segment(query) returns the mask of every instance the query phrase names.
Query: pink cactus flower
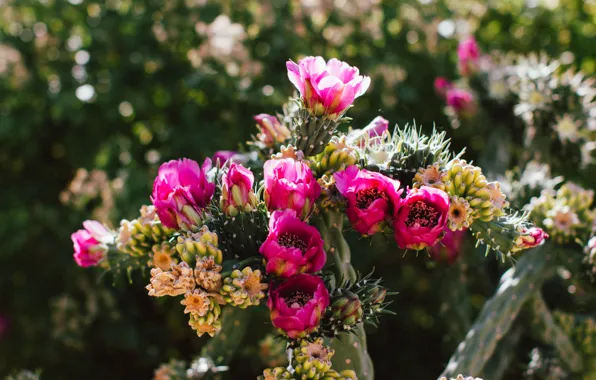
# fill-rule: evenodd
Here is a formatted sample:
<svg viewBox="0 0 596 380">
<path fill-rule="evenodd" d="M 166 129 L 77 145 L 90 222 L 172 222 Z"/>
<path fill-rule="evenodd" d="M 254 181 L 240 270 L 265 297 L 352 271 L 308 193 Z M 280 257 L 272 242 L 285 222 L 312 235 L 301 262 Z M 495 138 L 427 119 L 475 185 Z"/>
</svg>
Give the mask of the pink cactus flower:
<svg viewBox="0 0 596 380">
<path fill-rule="evenodd" d="M 201 168 L 197 162 L 189 159 L 173 160 L 161 165 L 154 183 L 151 199 L 158 215 L 163 225 L 170 228 L 181 229 L 187 229 L 200 223 L 200 213 L 210 202 L 216 186 L 208 180 L 206 174 L 211 168 L 211 161 L 208 157 Z"/>
<path fill-rule="evenodd" d="M 393 222 L 395 239 L 399 247 L 403 249 L 409 249 L 420 250 L 426 247 L 434 245 L 439 241 L 448 220 L 448 213 L 450 202 L 447 194 L 442 190 L 425 186 L 419 188 L 411 189 L 395 213 Z"/>
<path fill-rule="evenodd" d="M 98 221 L 87 220 L 83 224 L 84 228 L 75 232 L 70 236 L 73 242 L 75 262 L 82 267 L 96 266 L 106 256 L 108 249 L 107 244 L 114 242 L 114 233 L 110 231 Z"/>
<path fill-rule="evenodd" d="M 448 90 L 452 89 L 453 88 L 453 84 L 448 80 L 444 77 L 439 76 L 435 79 L 434 84 L 435 91 L 440 98 L 445 98 L 447 94 Z"/>
<path fill-rule="evenodd" d="M 289 158 L 277 160 L 268 160 L 264 165 L 264 199 L 269 211 L 273 211 L 283 209 L 293 209 L 301 219 L 306 220 L 311 213 L 314 207 L 315 203 L 321 192 L 320 186 L 317 182 L 311 170 L 306 163 Z"/>
<path fill-rule="evenodd" d="M 346 213 L 351 223 L 355 230 L 364 235 L 371 235 L 376 233 L 382 231 L 387 222 L 391 219 L 395 208 L 398 208 L 401 201 L 400 196 L 403 190 L 399 189 L 400 183 L 379 173 L 372 172 L 364 169 L 359 169 L 357 166 L 353 165 L 342 171 L 334 174 L 337 189 L 347 201 L 347 206 Z"/>
<path fill-rule="evenodd" d="M 326 254 L 323 248 L 323 241 L 319 232 L 315 227 L 309 225 L 298 218 L 294 210 L 279 210 L 272 213 L 269 225 L 269 234 L 266 240 L 260 247 L 260 251 L 267 261 L 266 269 L 267 273 L 280 277 L 288 278 L 301 273 L 313 273 L 322 269 L 326 261 Z"/>
<path fill-rule="evenodd" d="M 466 234 L 466 230 L 453 231 L 447 227 L 444 230 L 444 236 L 439 242 L 428 248 L 429 254 L 434 261 L 444 261 L 450 264 L 454 262 L 460 255 L 462 244 Z"/>
<path fill-rule="evenodd" d="M 238 155 L 238 153 L 234 151 L 222 150 L 215 152 L 212 158 L 212 161 L 217 165 L 218 161 L 220 166 L 222 166 L 229 160 L 233 160 L 234 156 Z"/>
<path fill-rule="evenodd" d="M 368 141 L 376 139 L 381 138 L 389 133 L 389 121 L 381 116 L 377 116 L 363 129 L 357 129 L 353 130 L 348 134 L 347 139 L 348 144 L 357 146 L 361 148 L 365 146 Z"/>
<path fill-rule="evenodd" d="M 459 117 L 464 118 L 468 118 L 472 117 L 476 114 L 477 108 L 476 102 L 473 94 L 465 90 L 457 88 L 453 88 L 447 91 L 446 98 L 447 104 L 452 107 Z"/>
<path fill-rule="evenodd" d="M 474 74 L 478 70 L 480 55 L 480 50 L 478 45 L 474 37 L 472 35 L 466 39 L 460 42 L 457 49 L 458 57 L 458 64 L 459 70 L 462 76 L 469 76 Z"/>
<path fill-rule="evenodd" d="M 253 173 L 248 169 L 239 164 L 232 163 L 227 171 L 222 175 L 222 193 L 220 201 L 220 207 L 228 216 L 236 216 L 240 212 L 248 212 L 254 209 L 257 204 L 257 200 L 253 190 L 254 178 Z"/>
<path fill-rule="evenodd" d="M 533 248 L 541 245 L 550 237 L 545 231 L 538 227 L 532 227 L 523 231 L 525 234 L 518 237 L 515 242 L 515 251 Z"/>
<path fill-rule="evenodd" d="M 329 303 L 329 294 L 322 279 L 318 276 L 305 274 L 301 274 L 289 279 L 270 292 L 270 296 L 268 302 L 272 324 L 283 334 L 292 339 L 300 339 L 317 330 L 322 316 Z"/>
<path fill-rule="evenodd" d="M 275 116 L 262 113 L 253 117 L 257 123 L 257 127 L 259 130 L 257 137 L 266 147 L 271 147 L 277 143 L 282 143 L 289 139 L 291 136 L 290 130 L 284 125 L 280 123 L 279 119 Z"/>
<path fill-rule="evenodd" d="M 297 64 L 291 60 L 287 62 L 288 77 L 300 93 L 306 107 L 316 116 L 324 116 L 329 119 L 336 119 L 351 106 L 355 99 L 365 93 L 370 84 L 370 77 L 359 75 L 359 69 L 334 58 L 327 62 L 321 57 L 310 56 L 300 60 Z"/>
</svg>

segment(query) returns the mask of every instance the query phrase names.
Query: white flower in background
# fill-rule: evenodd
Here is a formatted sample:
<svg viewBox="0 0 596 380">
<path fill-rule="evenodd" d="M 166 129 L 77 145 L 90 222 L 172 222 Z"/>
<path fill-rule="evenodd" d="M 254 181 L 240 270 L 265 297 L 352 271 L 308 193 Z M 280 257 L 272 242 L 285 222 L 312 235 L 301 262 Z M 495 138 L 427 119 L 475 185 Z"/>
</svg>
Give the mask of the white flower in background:
<svg viewBox="0 0 596 380">
<path fill-rule="evenodd" d="M 580 122 L 575 120 L 571 115 L 567 114 L 562 117 L 557 117 L 557 121 L 553 128 L 558 135 L 560 141 L 564 143 L 568 141 L 574 143 L 578 141 L 579 137 Z"/>
<path fill-rule="evenodd" d="M 233 52 L 236 45 L 245 39 L 246 34 L 242 25 L 238 23 L 232 23 L 228 16 L 224 14 L 217 17 L 207 28 L 207 33 L 212 54 L 215 56 L 230 56 Z"/>
</svg>

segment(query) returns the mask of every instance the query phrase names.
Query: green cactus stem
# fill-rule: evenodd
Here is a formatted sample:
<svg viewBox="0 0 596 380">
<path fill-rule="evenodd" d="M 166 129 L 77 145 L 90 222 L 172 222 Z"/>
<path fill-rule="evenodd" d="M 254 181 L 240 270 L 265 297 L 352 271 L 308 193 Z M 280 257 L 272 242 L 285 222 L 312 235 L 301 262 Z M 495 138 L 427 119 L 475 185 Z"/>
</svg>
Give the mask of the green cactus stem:
<svg viewBox="0 0 596 380">
<path fill-rule="evenodd" d="M 356 372 L 360 380 L 370 380 L 374 379 L 374 370 L 372 360 L 367 350 L 366 334 L 364 328 L 363 323 L 358 323 L 352 331 L 353 333 L 346 334 L 333 340 L 331 347 L 335 350 L 335 355 L 333 359 L 333 368 L 338 371 L 346 369 L 351 369 Z M 349 246 L 344 237 L 342 232 L 344 219 L 343 213 L 328 211 L 317 220 L 317 226 L 325 242 L 325 249 L 329 256 L 333 259 L 336 278 L 336 283 L 338 284 L 345 280 L 352 282 L 356 281 L 357 277 L 356 273 L 350 262 L 351 255 Z"/>
<path fill-rule="evenodd" d="M 529 305 L 533 317 L 533 321 L 532 325 L 536 334 L 546 343 L 552 346 L 556 349 L 560 359 L 570 372 L 575 373 L 581 373 L 583 366 L 583 362 L 582 357 L 565 331 L 557 324 L 553 315 L 548 308 L 540 292 L 537 292 L 533 298 Z"/>
<path fill-rule="evenodd" d="M 232 361 L 237 350 L 241 347 L 241 343 L 247 331 L 253 309 L 243 309 L 232 307 L 225 307 L 222 311 L 221 322 L 222 320 L 222 328 L 217 334 L 206 343 L 201 352 L 201 356 L 211 358 L 217 366 L 226 365 Z"/>
<path fill-rule="evenodd" d="M 437 274 L 436 283 L 440 284 L 442 300 L 440 311 L 441 319 L 445 321 L 445 328 L 447 329 L 450 340 L 458 342 L 464 339 L 472 323 L 470 294 L 468 290 L 467 268 L 466 257 L 462 256 L 457 261 L 447 268 L 443 269 Z"/>
<path fill-rule="evenodd" d="M 509 331 L 523 306 L 540 288 L 542 284 L 553 272 L 555 258 L 550 253 L 553 249 L 552 244 L 546 244 L 540 247 L 530 250 L 519 260 L 515 266 L 504 273 L 494 296 L 485 303 L 480 313 L 466 337 L 459 345 L 441 376 L 449 377 L 464 373 L 474 376 L 480 375 L 485 365 L 491 358 L 499 342 Z"/>
<path fill-rule="evenodd" d="M 516 349 L 522 337 L 522 335 L 525 326 L 518 322 L 498 344 L 493 356 L 485 366 L 482 372 L 483 379 L 499 380 L 502 379 L 517 359 L 516 355 L 517 351 Z"/>
</svg>

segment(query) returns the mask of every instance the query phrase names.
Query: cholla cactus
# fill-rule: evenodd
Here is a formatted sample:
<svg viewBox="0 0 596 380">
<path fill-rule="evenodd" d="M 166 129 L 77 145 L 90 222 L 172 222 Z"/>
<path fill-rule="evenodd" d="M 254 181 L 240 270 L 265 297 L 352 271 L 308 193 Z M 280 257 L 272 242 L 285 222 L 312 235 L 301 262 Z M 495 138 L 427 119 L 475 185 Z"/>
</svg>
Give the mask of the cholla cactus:
<svg viewBox="0 0 596 380">
<path fill-rule="evenodd" d="M 150 284 L 146 286 L 150 296 L 154 296 L 159 297 L 167 295 L 170 296 L 176 296 L 194 290 L 195 286 L 195 280 L 193 274 L 193 270 L 189 267 L 187 263 L 183 262 L 174 266 L 173 265 L 170 271 L 164 271 L 158 268 L 151 269 L 151 277 Z"/>
<path fill-rule="evenodd" d="M 131 221 L 126 220 L 122 220 L 117 239 L 117 248 L 121 251 L 134 256 L 146 256 L 150 254 L 154 245 L 169 241 L 175 231 L 162 225 L 157 215 L 156 215 L 154 206 L 142 206 L 140 211 L 141 215 L 140 217 Z"/>
<path fill-rule="evenodd" d="M 334 354 L 334 350 L 326 346 L 322 338 L 318 338 L 311 342 L 307 340 L 301 340 L 299 346 L 293 350 L 293 366 L 295 370 L 295 375 L 300 379 L 319 379 L 323 377 L 325 373 L 331 369 L 331 360 Z"/>
<path fill-rule="evenodd" d="M 323 152 L 313 158 L 315 164 L 314 168 L 319 175 L 338 171 L 342 170 L 351 165 L 354 165 L 358 160 L 358 154 L 355 147 L 348 144 L 346 136 L 333 136 L 323 151 Z"/>
<path fill-rule="evenodd" d="M 358 378 L 354 370 L 344 370 L 340 372 L 333 370 L 329 370 L 331 371 L 327 371 L 321 379 L 324 380 L 358 380 Z"/>
<path fill-rule="evenodd" d="M 268 368 L 264 370 L 263 375 L 258 377 L 259 380 L 277 380 L 290 379 L 294 379 L 292 373 L 285 368 L 283 367 L 277 367 L 273 368 Z"/>
<path fill-rule="evenodd" d="M 197 232 L 188 232 L 186 235 L 178 236 L 175 247 L 180 256 L 188 263 L 194 263 L 198 257 L 213 257 L 216 264 L 221 264 L 223 259 L 222 251 L 218 247 L 218 236 L 215 232 L 210 232 L 208 226 L 204 226 Z"/>
<path fill-rule="evenodd" d="M 206 333 L 212 337 L 221 329 L 221 321 L 218 319 L 221 313 L 221 309 L 219 305 L 213 298 L 210 298 L 209 308 L 202 317 L 197 313 L 193 314 L 192 312 L 190 315 L 189 324 L 193 330 L 195 330 L 199 337 Z"/>
<path fill-rule="evenodd" d="M 234 270 L 229 277 L 226 277 L 220 292 L 228 304 L 242 308 L 258 305 L 265 296 L 264 291 L 268 288 L 267 284 L 263 283 L 263 278 L 260 270 L 254 270 L 248 266 L 241 270 Z"/>
</svg>

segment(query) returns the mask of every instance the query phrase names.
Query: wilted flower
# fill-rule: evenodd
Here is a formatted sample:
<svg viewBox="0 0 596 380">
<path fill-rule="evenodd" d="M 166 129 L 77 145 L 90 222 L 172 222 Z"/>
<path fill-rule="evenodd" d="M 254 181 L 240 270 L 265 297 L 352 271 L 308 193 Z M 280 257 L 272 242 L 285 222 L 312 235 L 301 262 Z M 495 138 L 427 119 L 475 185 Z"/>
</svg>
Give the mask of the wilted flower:
<svg viewBox="0 0 596 380">
<path fill-rule="evenodd" d="M 190 313 L 189 324 L 192 329 L 196 331 L 199 337 L 206 333 L 212 337 L 221 329 L 221 322 L 219 319 L 221 313 L 221 309 L 219 305 L 214 298 L 209 298 L 209 308 L 202 317 L 197 314 Z"/>
<path fill-rule="evenodd" d="M 461 197 L 455 195 L 450 198 L 450 205 L 448 215 L 448 226 L 452 231 L 456 231 L 466 229 L 473 223 L 473 211 L 468 201 L 462 197 Z"/>
<path fill-rule="evenodd" d="M 444 77 L 438 76 L 434 81 L 434 85 L 435 91 L 440 98 L 445 98 L 448 90 L 452 89 L 453 88 L 453 84 L 448 80 Z"/>
<path fill-rule="evenodd" d="M 322 279 L 317 276 L 305 274 L 301 274 L 289 279 L 270 292 L 270 296 L 268 303 L 272 324 L 291 339 L 299 339 L 315 331 L 318 327 L 322 316 L 329 303 L 329 294 Z"/>
<path fill-rule="evenodd" d="M 265 113 L 254 116 L 255 121 L 257 122 L 257 126 L 260 132 L 257 135 L 258 140 L 263 143 L 266 147 L 270 147 L 277 143 L 283 143 L 291 137 L 291 133 L 287 127 L 281 123 L 277 117 Z"/>
<path fill-rule="evenodd" d="M 209 292 L 217 292 L 221 287 L 222 283 L 221 274 L 222 267 L 216 263 L 213 256 L 206 257 L 198 257 L 194 272 L 194 276 L 197 284 L 198 285 Z"/>
<path fill-rule="evenodd" d="M 464 118 L 468 118 L 474 116 L 477 110 L 477 106 L 473 94 L 465 90 L 457 88 L 453 88 L 448 90 L 446 94 L 446 100 L 448 105 L 456 112 L 458 116 Z"/>
<path fill-rule="evenodd" d="M 335 181 L 337 189 L 347 200 L 347 206 L 346 213 L 355 230 L 364 235 L 371 235 L 381 231 L 384 226 L 386 221 L 390 219 L 393 213 L 393 209 L 398 207 L 400 202 L 400 197 L 402 190 L 399 189 L 400 183 L 379 173 L 372 172 L 353 165 L 349 167 L 345 170 L 334 174 Z"/>
<path fill-rule="evenodd" d="M 162 224 L 170 228 L 183 228 L 188 229 L 192 226 L 200 223 L 200 211 L 207 206 L 213 196 L 215 185 L 208 181 L 206 174 L 211 167 L 211 159 L 205 159 L 202 169 L 196 161 L 188 159 L 168 161 L 161 165 L 154 183 L 151 199 Z"/>
<path fill-rule="evenodd" d="M 260 304 L 260 300 L 265 297 L 265 291 L 269 285 L 263 282 L 263 277 L 260 270 L 254 270 L 248 266 L 241 270 L 235 269 L 229 276 L 225 278 L 224 283 L 220 291 L 220 293 L 227 304 L 242 308 Z"/>
<path fill-rule="evenodd" d="M 204 316 L 209 311 L 210 307 L 210 300 L 208 294 L 204 290 L 200 289 L 196 289 L 192 292 L 187 292 L 184 298 L 181 303 L 185 308 L 184 312 L 185 314 L 189 313 L 200 316 Z"/>
<path fill-rule="evenodd" d="M 326 63 L 322 57 L 314 57 L 310 56 L 300 60 L 297 64 L 291 60 L 287 62 L 288 76 L 290 80 L 299 91 L 306 107 L 316 116 L 324 116 L 329 119 L 337 119 L 347 108 L 351 106 L 354 100 L 366 92 L 370 84 L 370 78 L 359 74 L 358 68 L 350 66 L 346 63 L 333 58 Z"/>
<path fill-rule="evenodd" d="M 323 338 L 318 338 L 311 342 L 311 341 L 304 339 L 300 341 L 300 345 L 293 350 L 293 361 L 292 365 L 298 378 L 319 378 L 331 369 L 332 364 L 331 360 L 335 352 L 333 349 L 325 345 Z"/>
<path fill-rule="evenodd" d="M 320 194 L 320 187 L 312 173 L 311 169 L 304 162 L 291 159 L 282 159 L 280 160 L 268 160 L 264 165 L 264 196 L 265 202 L 269 211 L 273 211 L 281 209 L 292 209 L 296 211 L 297 215 L 303 219 L 307 219 L 313 209 L 316 200 Z"/>
<path fill-rule="evenodd" d="M 273 274 L 280 277 L 290 277 L 300 273 L 312 273 L 322 269 L 326 261 L 326 254 L 323 248 L 323 241 L 319 232 L 315 227 L 309 225 L 298 218 L 294 210 L 273 211 L 269 225 L 269 234 L 266 241 L 260 246 L 260 251 L 267 261 L 266 269 L 268 274 Z"/>
<path fill-rule="evenodd" d="M 539 227 L 533 227 L 522 231 L 523 235 L 521 235 L 516 239 L 515 244 L 515 250 L 517 251 L 535 247 L 543 244 L 546 239 L 550 236 Z"/>
<path fill-rule="evenodd" d="M 426 168 L 420 168 L 414 177 L 414 187 L 427 186 L 437 188 L 445 191 L 445 185 L 444 181 L 446 178 L 446 172 L 441 170 L 438 164 L 428 165 Z"/>
<path fill-rule="evenodd" d="M 160 297 L 165 295 L 172 296 L 182 295 L 195 289 L 195 280 L 193 275 L 193 271 L 186 262 L 182 262 L 174 267 L 173 265 L 171 271 L 164 271 L 158 268 L 151 269 L 151 275 L 150 284 L 146 286 L 149 296 L 153 296 Z"/>
<path fill-rule="evenodd" d="M 347 143 L 362 148 L 366 145 L 367 142 L 376 138 L 382 137 L 388 133 L 389 123 L 386 119 L 381 116 L 377 116 L 363 129 L 356 129 L 351 131 L 347 136 Z"/>
<path fill-rule="evenodd" d="M 74 251 L 74 258 L 77 264 L 82 267 L 95 266 L 104 258 L 108 250 L 107 244 L 114 241 L 115 234 L 110 231 L 98 221 L 87 220 L 83 223 L 84 229 L 79 230 L 71 235 L 71 240 L 73 241 Z"/>
<path fill-rule="evenodd" d="M 406 197 L 402 202 L 400 207 L 396 209 L 394 220 L 394 231 L 396 242 L 400 248 L 420 250 L 428 246 L 432 246 L 438 242 L 448 219 L 449 199 L 447 195 L 444 191 L 429 187 L 424 186 L 410 190 Z"/>
<path fill-rule="evenodd" d="M 457 49 L 458 57 L 458 65 L 460 73 L 464 76 L 468 76 L 473 74 L 477 71 L 480 57 L 480 51 L 477 43 L 474 37 L 470 35 L 470 37 L 460 42 Z"/>
<path fill-rule="evenodd" d="M 453 231 L 449 228 L 445 228 L 443 238 L 439 242 L 428 248 L 429 253 L 432 259 L 436 261 L 445 261 L 450 264 L 454 262 L 459 257 L 462 243 L 466 234 L 466 230 Z"/>
<path fill-rule="evenodd" d="M 252 210 L 256 207 L 258 202 L 255 194 L 253 190 L 254 177 L 251 171 L 239 164 L 232 163 L 227 171 L 222 175 L 222 192 L 220 202 L 221 211 L 230 216 L 236 216 L 240 212 L 248 212 Z"/>
</svg>

